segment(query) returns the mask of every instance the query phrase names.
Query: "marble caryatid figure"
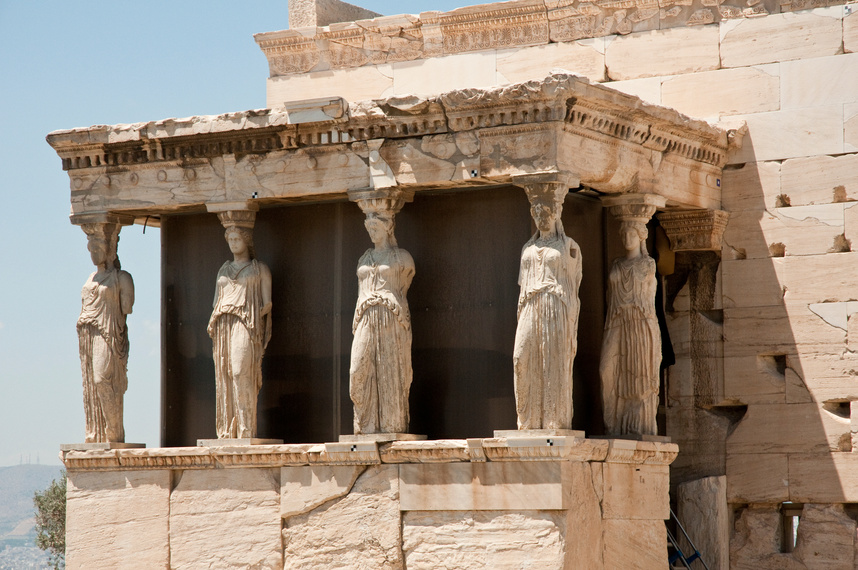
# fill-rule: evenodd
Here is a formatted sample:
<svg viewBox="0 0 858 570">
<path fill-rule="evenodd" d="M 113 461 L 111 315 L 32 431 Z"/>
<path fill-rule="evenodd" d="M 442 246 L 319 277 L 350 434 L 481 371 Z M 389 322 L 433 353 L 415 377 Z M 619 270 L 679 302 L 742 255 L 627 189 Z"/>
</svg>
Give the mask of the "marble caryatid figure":
<svg viewBox="0 0 858 570">
<path fill-rule="evenodd" d="M 222 265 L 217 276 L 214 307 L 208 326 L 208 332 L 212 339 L 216 384 L 216 429 L 218 438 L 256 438 L 257 418 L 257 399 L 262 383 L 261 365 L 264 352 L 271 336 L 272 281 L 269 268 L 255 258 L 252 232 L 256 212 L 244 210 L 231 210 L 217 214 L 226 230 L 225 237 L 233 258 Z"/>
<path fill-rule="evenodd" d="M 124 442 L 123 409 L 124 394 L 127 388 L 127 365 L 129 346 L 126 316 L 131 313 L 134 300 L 134 285 L 131 275 L 121 269 L 117 253 L 118 235 L 121 227 L 119 223 L 98 223 L 84 223 L 82 227 L 87 236 L 88 246 L 96 271 L 90 275 L 82 290 L 82 307 L 77 326 L 83 383 L 85 420 L 85 442 L 90 443 Z"/>
<path fill-rule="evenodd" d="M 661 355 L 661 337 L 655 309 L 656 283 L 656 263 L 648 254 L 646 247 L 647 223 L 657 207 L 646 203 L 627 203 L 611 207 L 611 212 L 621 220 L 620 232 L 625 255 L 614 260 L 609 275 L 607 310 L 600 365 L 605 426 L 607 435 L 657 435 L 656 416 L 658 402 Z"/>
<path fill-rule="evenodd" d="M 394 232 L 394 217 L 405 201 L 404 193 L 391 190 L 364 193 L 356 199 L 366 216 L 365 226 L 374 245 L 360 257 L 357 268 L 358 286 L 358 297 L 353 323 L 353 340 L 350 365 L 350 394 L 354 407 L 354 434 L 393 434 L 406 432 L 409 422 L 409 392 L 412 380 L 412 362 L 411 355 L 412 335 L 410 315 L 406 295 L 415 273 L 414 261 L 408 252 L 398 247 Z"/>
<path fill-rule="evenodd" d="M 525 185 L 531 205 L 531 214 L 538 230 L 522 248 L 519 278 L 520 292 L 517 315 L 518 319 L 513 355 L 514 379 L 518 429 L 571 429 L 573 410 L 573 363 L 577 348 L 577 332 L 580 306 L 578 291 L 582 276 L 581 253 L 578 244 L 566 235 L 560 217 L 568 186 L 558 183 L 538 183 Z"/>
</svg>

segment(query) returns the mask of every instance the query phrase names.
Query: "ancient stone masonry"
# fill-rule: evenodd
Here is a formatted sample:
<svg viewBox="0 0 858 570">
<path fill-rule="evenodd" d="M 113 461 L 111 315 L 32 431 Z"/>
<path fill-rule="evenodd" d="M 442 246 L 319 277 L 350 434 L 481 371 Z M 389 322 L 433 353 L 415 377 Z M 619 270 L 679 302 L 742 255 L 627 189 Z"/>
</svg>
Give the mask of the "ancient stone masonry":
<svg viewBox="0 0 858 570">
<path fill-rule="evenodd" d="M 821 7 L 845 4 L 844 0 L 671 0 L 658 2 L 654 0 L 515 0 L 508 2 L 465 7 L 448 12 L 426 12 L 416 15 L 387 16 L 321 27 L 294 26 L 288 30 L 256 34 L 255 39 L 268 59 L 271 77 L 406 61 L 491 49 L 521 47 L 644 31 L 709 24 L 731 19 L 755 17 Z"/>
<path fill-rule="evenodd" d="M 540 438 L 517 437 L 461 440 L 377 442 L 65 452 L 63 459 L 69 471 L 67 568 L 83 568 L 96 561 L 103 567 L 197 567 L 203 560 L 211 568 L 227 568 L 249 563 L 258 568 L 406 568 L 458 567 L 477 568 L 518 567 L 612 569 L 634 560 L 636 568 L 663 569 L 666 543 L 662 520 L 668 516 L 668 466 L 679 451 L 675 444 L 570 437 Z"/>
</svg>

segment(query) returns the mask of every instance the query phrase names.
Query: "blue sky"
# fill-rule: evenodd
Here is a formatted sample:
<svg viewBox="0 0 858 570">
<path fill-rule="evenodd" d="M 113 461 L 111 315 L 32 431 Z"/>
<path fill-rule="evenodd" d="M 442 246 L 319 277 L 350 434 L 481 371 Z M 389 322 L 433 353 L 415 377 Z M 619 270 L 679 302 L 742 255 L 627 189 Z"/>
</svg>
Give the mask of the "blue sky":
<svg viewBox="0 0 858 570">
<path fill-rule="evenodd" d="M 287 0 L 240 3 L 217 0 L 196 1 L 92 2 L 0 0 L 0 155 L 4 160 L 0 183 L 3 208 L 0 224 L 0 240 L 6 250 L 0 281 L 0 467 L 24 462 L 58 464 L 58 444 L 84 441 L 84 424 L 80 372 L 75 325 L 80 308 L 80 289 L 92 269 L 83 232 L 69 223 L 69 182 L 60 160 L 44 139 L 49 131 L 100 124 L 129 123 L 167 118 L 220 113 L 264 107 L 267 62 L 251 37 L 255 33 L 288 28 Z M 129 316 L 131 350 L 125 415 L 126 441 L 158 446 L 160 398 L 160 303 L 159 232 L 134 225 L 122 230 L 119 254 L 124 268 L 133 275 L 137 294 L 133 314 Z M 385 15 L 451 9 L 471 2 L 449 0 L 397 2 L 375 0 L 358 4 Z"/>
</svg>

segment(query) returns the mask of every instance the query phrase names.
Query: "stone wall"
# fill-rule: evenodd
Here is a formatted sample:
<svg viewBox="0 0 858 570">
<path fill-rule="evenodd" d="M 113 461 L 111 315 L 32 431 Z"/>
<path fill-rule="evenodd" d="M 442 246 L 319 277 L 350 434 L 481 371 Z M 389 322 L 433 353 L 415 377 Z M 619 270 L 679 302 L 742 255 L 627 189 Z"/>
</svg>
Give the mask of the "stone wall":
<svg viewBox="0 0 858 570">
<path fill-rule="evenodd" d="M 626 2 L 620 11 L 584 2 L 551 8 L 567 2 L 517 1 L 470 7 L 446 13 L 430 12 L 415 16 L 392 16 L 316 28 L 304 28 L 259 34 L 254 37 L 269 60 L 268 105 L 273 108 L 284 102 L 323 96 L 341 96 L 351 101 L 407 94 L 432 94 L 452 89 L 508 84 L 542 77 L 559 67 L 599 82 L 623 82 L 617 88 L 702 118 L 779 111 L 779 63 L 854 52 L 858 46 L 858 22 L 849 3 L 829 2 L 756 3 L 752 8 L 735 10 L 717 1 L 707 2 L 714 19 L 692 20 L 684 1 L 667 10 L 651 9 L 647 1 Z M 572 20 L 607 24 L 582 27 L 574 33 L 560 31 L 561 23 Z M 831 66 L 813 69 L 815 73 L 832 73 Z M 707 86 L 690 96 L 688 92 L 703 83 Z M 639 20 L 628 28 L 622 22 Z M 650 17 L 642 20 L 635 14 L 645 14 Z M 721 73 L 696 75 L 710 70 Z"/>
<path fill-rule="evenodd" d="M 663 569 L 667 544 L 663 520 L 668 517 L 668 465 L 678 453 L 676 445 L 618 440 L 590 440 L 570 437 L 523 438 L 376 443 L 90 451 L 69 451 L 64 454 L 69 480 L 67 531 L 67 568 L 312 568 L 389 569 L 420 568 Z"/>
</svg>

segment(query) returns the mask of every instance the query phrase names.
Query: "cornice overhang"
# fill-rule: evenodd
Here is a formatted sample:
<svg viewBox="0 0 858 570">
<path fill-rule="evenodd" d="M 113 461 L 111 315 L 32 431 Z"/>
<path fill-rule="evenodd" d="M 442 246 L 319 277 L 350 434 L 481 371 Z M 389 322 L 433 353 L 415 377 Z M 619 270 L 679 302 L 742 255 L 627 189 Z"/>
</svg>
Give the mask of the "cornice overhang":
<svg viewBox="0 0 858 570">
<path fill-rule="evenodd" d="M 553 74 L 544 79 L 498 88 L 456 90 L 431 98 L 397 97 L 348 105 L 342 100 L 294 102 L 279 108 L 142 123 L 56 131 L 46 137 L 70 175 L 72 215 L 107 212 L 144 216 L 181 211 L 203 211 L 207 203 L 255 199 L 264 207 L 295 200 L 343 199 L 349 190 L 397 185 L 415 191 L 507 185 L 517 176 L 541 172 L 565 172 L 580 181 L 580 189 L 596 193 L 655 193 L 664 196 L 669 207 L 719 209 L 721 200 L 720 180 L 728 149 L 728 132 L 570 74 Z"/>
</svg>

